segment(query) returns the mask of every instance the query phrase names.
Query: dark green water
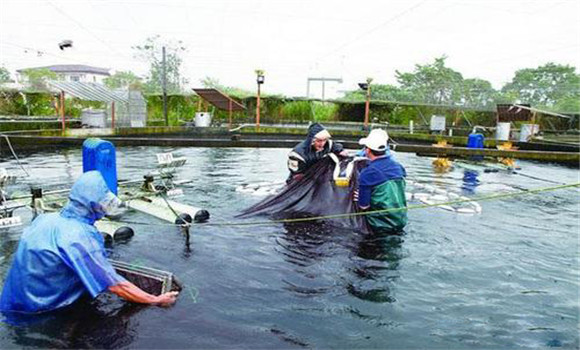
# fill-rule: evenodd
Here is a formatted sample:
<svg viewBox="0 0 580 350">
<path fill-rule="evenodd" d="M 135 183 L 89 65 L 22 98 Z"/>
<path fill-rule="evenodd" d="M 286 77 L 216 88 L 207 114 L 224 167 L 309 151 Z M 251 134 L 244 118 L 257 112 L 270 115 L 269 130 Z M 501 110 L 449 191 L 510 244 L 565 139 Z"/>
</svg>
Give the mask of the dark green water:
<svg viewBox="0 0 580 350">
<path fill-rule="evenodd" d="M 479 215 L 462 215 L 433 208 L 409 211 L 410 223 L 403 237 L 366 236 L 318 224 L 245 227 L 195 226 L 190 250 L 186 249 L 182 235 L 153 218 L 137 213 L 128 214 L 127 220 L 147 222 L 149 226 L 134 226 L 137 235 L 129 242 L 113 246 L 112 258 L 173 271 L 186 285 L 175 306 L 166 308 L 132 306 L 108 294 L 91 303 L 82 303 L 74 310 L 27 327 L 0 326 L 0 348 L 221 348 L 446 349 L 539 349 L 548 347 L 579 348 L 579 229 L 580 196 L 577 188 L 558 191 L 480 203 L 484 211 Z M 285 179 L 287 150 L 273 149 L 146 148 L 119 148 L 117 152 L 119 179 L 138 178 L 156 165 L 155 153 L 173 151 L 189 160 L 179 171 L 179 179 L 192 179 L 180 201 L 210 210 L 213 221 L 230 221 L 237 212 L 263 198 L 235 191 L 236 185 Z M 504 173 L 465 174 L 460 168 L 445 174 L 435 174 L 430 166 L 432 159 L 397 153 L 412 179 L 472 196 L 552 186 L 546 182 Z M 32 175 L 13 188 L 26 191 L 27 184 L 71 183 L 81 172 L 81 150 L 29 155 L 23 162 Z M 524 173 L 564 183 L 579 182 L 579 170 L 520 161 Z M 4 278 L 22 229 L 0 230 L 0 281 Z M 15 162 L 4 158 L 1 166 L 19 172 Z"/>
</svg>

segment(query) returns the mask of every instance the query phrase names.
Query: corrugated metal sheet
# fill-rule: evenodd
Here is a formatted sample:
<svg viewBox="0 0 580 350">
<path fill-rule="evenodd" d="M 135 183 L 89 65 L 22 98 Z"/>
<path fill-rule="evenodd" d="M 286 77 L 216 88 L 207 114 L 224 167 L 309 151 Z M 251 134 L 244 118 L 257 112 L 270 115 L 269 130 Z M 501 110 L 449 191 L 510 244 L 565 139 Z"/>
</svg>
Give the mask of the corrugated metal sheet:
<svg viewBox="0 0 580 350">
<path fill-rule="evenodd" d="M 99 84 L 94 83 L 74 82 L 50 81 L 49 84 L 52 88 L 59 91 L 63 91 L 67 94 L 84 100 L 108 102 L 128 103 L 127 98 L 118 94 Z"/>
<path fill-rule="evenodd" d="M 229 111 L 230 107 L 230 100 L 231 102 L 231 111 L 242 111 L 246 110 L 245 106 L 234 100 L 230 97 L 215 89 L 205 89 L 197 88 L 193 89 L 195 93 L 219 109 Z"/>
</svg>

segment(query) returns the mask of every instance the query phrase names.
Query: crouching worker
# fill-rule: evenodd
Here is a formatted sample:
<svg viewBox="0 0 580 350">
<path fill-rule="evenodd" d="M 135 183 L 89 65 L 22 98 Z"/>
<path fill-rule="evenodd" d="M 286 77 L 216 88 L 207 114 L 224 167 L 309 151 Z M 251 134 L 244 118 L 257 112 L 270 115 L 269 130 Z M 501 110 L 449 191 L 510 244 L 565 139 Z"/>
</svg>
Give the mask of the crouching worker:
<svg viewBox="0 0 580 350">
<path fill-rule="evenodd" d="M 358 205 L 361 210 L 375 211 L 389 209 L 396 210 L 365 215 L 367 222 L 375 232 L 388 233 L 398 233 L 407 225 L 407 206 L 405 194 L 405 182 L 406 172 L 404 167 L 387 154 L 388 149 L 387 145 L 388 135 L 383 129 L 373 129 L 367 137 L 362 139 L 358 142 L 365 147 L 365 154 L 370 160 L 370 164 L 361 171 L 359 178 L 359 188 L 354 194 L 354 200 L 358 201 Z"/>
<path fill-rule="evenodd" d="M 148 294 L 116 273 L 106 256 L 103 239 L 93 224 L 116 206 L 119 202 L 118 198 L 109 190 L 101 174 L 97 171 L 90 171 L 83 174 L 72 187 L 67 205 L 58 213 L 44 214 L 37 217 L 28 228 L 24 230 L 3 288 L 0 300 L 0 310 L 6 312 L 36 313 L 58 309 L 70 305 L 86 293 L 94 298 L 100 293 L 108 290 L 131 302 L 166 306 L 175 303 L 178 292 L 171 292 L 156 296 Z"/>
<path fill-rule="evenodd" d="M 288 166 L 290 173 L 289 177 L 286 182 L 288 183 L 301 179 L 306 171 L 329 153 L 334 153 L 344 157 L 349 156 L 343 148 L 342 144 L 333 142 L 330 134 L 320 123 L 315 123 L 309 126 L 307 137 L 304 141 L 295 146 L 288 156 Z"/>
</svg>

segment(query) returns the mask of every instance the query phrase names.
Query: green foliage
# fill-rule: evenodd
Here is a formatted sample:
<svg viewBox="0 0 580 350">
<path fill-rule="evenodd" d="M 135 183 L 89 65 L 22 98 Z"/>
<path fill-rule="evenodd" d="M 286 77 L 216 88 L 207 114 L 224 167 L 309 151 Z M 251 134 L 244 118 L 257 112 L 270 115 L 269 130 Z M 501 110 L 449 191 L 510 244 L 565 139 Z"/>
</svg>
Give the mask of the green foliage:
<svg viewBox="0 0 580 350">
<path fill-rule="evenodd" d="M 168 94 L 177 94 L 181 93 L 181 87 L 188 82 L 181 74 L 181 69 L 182 61 L 180 54 L 186 51 L 185 47 L 181 46 L 182 42 L 178 41 L 176 44 L 169 42 L 161 42 L 159 35 L 147 38 L 143 45 L 138 45 L 133 47 L 137 52 L 137 56 L 149 62 L 150 66 L 149 74 L 143 87 L 144 92 L 150 94 L 157 94 L 162 93 L 163 73 L 163 68 L 162 47 L 166 47 L 166 62 L 165 66 L 166 78 L 166 86 Z"/>
<path fill-rule="evenodd" d="M 580 100 L 580 75 L 576 74 L 576 68 L 568 65 L 561 65 L 553 63 L 548 63 L 535 69 L 529 68 L 518 70 L 512 80 L 501 89 L 504 94 L 509 94 L 516 98 L 515 102 L 528 103 L 534 106 L 552 108 L 559 106 L 575 109 L 566 111 L 580 111 L 578 104 L 573 102 Z"/>
<path fill-rule="evenodd" d="M 311 104 L 312 112 L 314 121 L 331 121 L 335 120 L 335 117 L 338 110 L 338 106 L 332 103 L 324 102 L 312 101 Z"/>
<path fill-rule="evenodd" d="M 244 98 L 249 97 L 255 95 L 255 92 L 253 92 L 239 88 L 227 86 L 221 84 L 218 79 L 210 77 L 206 77 L 200 81 L 204 88 L 213 88 L 218 90 L 230 96 L 240 98 Z"/>
<path fill-rule="evenodd" d="M 10 72 L 4 67 L 0 67 L 0 84 L 4 83 L 9 82 L 11 81 Z"/>
<path fill-rule="evenodd" d="M 495 108 L 495 104 L 499 94 L 488 81 L 476 78 L 472 79 L 465 79 L 462 84 L 461 99 L 464 106 L 475 107 L 491 109 Z"/>
<path fill-rule="evenodd" d="M 446 57 L 435 58 L 434 64 L 422 65 L 416 65 L 414 73 L 402 73 L 396 70 L 396 77 L 402 91 L 424 103 L 444 105 L 451 105 L 460 100 L 461 96 L 460 94 L 463 78 L 459 72 L 445 66 Z"/>
<path fill-rule="evenodd" d="M 0 114 L 7 115 L 47 116 L 58 117 L 60 113 L 55 109 L 57 97 L 49 93 L 37 92 L 0 91 Z M 71 117 L 80 117 L 82 109 L 89 108 L 105 108 L 105 104 L 101 102 L 91 101 L 86 101 L 74 98 L 67 98 L 65 104 L 65 115 Z"/>
<path fill-rule="evenodd" d="M 140 89 L 142 86 L 141 78 L 136 75 L 130 71 L 120 71 L 104 79 L 104 83 L 108 88 L 112 89 L 125 88 L 130 87 L 134 89 Z"/>
<path fill-rule="evenodd" d="M 282 117 L 287 120 L 304 121 L 308 121 L 313 119 L 313 112 L 311 106 L 311 102 L 307 101 L 291 101 L 282 105 L 281 113 Z"/>
<path fill-rule="evenodd" d="M 44 91 L 48 90 L 47 81 L 52 80 L 58 80 L 58 75 L 46 68 L 41 68 L 39 69 L 26 69 L 21 72 L 22 76 L 25 77 L 26 81 L 27 87 L 33 91 Z"/>
</svg>

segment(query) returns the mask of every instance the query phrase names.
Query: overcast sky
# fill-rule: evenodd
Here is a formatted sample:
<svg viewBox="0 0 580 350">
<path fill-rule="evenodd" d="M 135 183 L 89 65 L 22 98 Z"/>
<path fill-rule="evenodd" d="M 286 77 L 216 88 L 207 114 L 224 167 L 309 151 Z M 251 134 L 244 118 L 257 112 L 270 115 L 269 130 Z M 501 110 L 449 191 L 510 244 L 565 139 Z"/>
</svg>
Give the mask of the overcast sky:
<svg viewBox="0 0 580 350">
<path fill-rule="evenodd" d="M 207 76 L 218 79 L 223 85 L 255 90 L 255 68 L 265 69 L 266 81 L 262 91 L 293 96 L 305 96 L 307 77 L 343 78 L 344 82 L 340 85 L 329 83 L 327 97 L 335 95 L 337 90 L 351 90 L 367 77 L 373 77 L 376 83 L 395 84 L 395 71 L 412 71 L 415 64 L 431 64 L 435 58 L 446 54 L 448 66 L 462 73 L 465 78 L 480 78 L 490 81 L 497 89 L 512 78 L 515 71 L 522 68 L 535 68 L 548 62 L 573 65 L 580 72 L 580 0 L 538 0 L 534 1 L 506 0 L 408 0 L 404 1 L 328 0 L 184 0 L 0 0 L 0 64 L 13 73 L 16 69 L 57 64 L 84 64 L 120 70 L 129 70 L 144 76 L 148 70 L 147 63 L 134 57 L 132 46 L 143 44 L 146 38 L 157 34 L 167 41 L 182 41 L 187 50 L 183 55 L 183 71 L 193 87 L 200 86 L 199 80 Z M 73 40 L 74 48 L 60 51 L 57 44 L 65 39 Z M 312 90 L 320 95 L 320 86 L 312 85 Z"/>
</svg>

